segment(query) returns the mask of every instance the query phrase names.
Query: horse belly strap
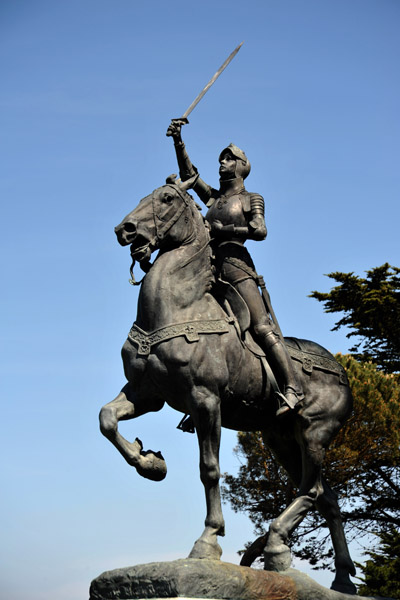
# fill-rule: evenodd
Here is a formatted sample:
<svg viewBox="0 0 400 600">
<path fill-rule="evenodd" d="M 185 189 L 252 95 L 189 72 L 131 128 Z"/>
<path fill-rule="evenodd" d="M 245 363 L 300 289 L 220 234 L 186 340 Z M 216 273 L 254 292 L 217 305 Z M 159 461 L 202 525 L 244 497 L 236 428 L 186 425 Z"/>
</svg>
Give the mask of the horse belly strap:
<svg viewBox="0 0 400 600">
<path fill-rule="evenodd" d="M 150 354 L 152 346 L 158 343 L 181 336 L 184 336 L 188 342 L 198 342 L 200 334 L 215 334 L 213 333 L 223 334 L 229 332 L 229 325 L 233 319 L 225 318 L 227 319 L 205 320 L 199 320 L 173 324 L 163 327 L 152 332 L 147 332 L 143 330 L 134 322 L 128 336 L 129 341 L 138 346 L 138 355 L 147 356 Z"/>
</svg>

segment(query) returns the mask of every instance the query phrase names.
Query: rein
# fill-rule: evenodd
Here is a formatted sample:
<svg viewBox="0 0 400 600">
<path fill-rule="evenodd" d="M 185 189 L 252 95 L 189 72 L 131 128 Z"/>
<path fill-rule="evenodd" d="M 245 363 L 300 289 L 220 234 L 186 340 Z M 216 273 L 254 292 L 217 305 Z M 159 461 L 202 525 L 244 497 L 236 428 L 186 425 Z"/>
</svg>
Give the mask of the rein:
<svg viewBox="0 0 400 600">
<path fill-rule="evenodd" d="M 146 275 L 149 271 L 153 265 L 153 264 L 148 261 L 142 261 L 139 263 L 141 268 L 145 273 L 143 277 L 140 281 L 136 281 L 135 278 L 133 271 L 136 261 L 132 257 L 132 263 L 130 267 L 130 272 L 131 278 L 129 279 L 129 283 L 134 286 L 136 286 L 140 285 L 143 281 Z"/>
</svg>

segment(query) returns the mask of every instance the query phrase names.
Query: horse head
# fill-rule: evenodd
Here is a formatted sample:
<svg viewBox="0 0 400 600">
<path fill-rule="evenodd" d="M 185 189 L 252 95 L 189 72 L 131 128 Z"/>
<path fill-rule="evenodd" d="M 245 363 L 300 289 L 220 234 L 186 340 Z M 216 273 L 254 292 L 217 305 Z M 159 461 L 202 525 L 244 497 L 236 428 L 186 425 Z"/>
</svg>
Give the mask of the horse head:
<svg viewBox="0 0 400 600">
<path fill-rule="evenodd" d="M 187 192 L 193 184 L 197 176 L 183 182 L 176 180 L 176 174 L 167 178 L 166 183 L 141 200 L 136 208 L 126 216 L 115 229 L 118 241 L 123 246 L 130 245 L 133 260 L 141 262 L 148 261 L 153 251 L 181 244 L 194 233 L 195 223 L 195 215 L 199 213 L 192 198 Z"/>
</svg>

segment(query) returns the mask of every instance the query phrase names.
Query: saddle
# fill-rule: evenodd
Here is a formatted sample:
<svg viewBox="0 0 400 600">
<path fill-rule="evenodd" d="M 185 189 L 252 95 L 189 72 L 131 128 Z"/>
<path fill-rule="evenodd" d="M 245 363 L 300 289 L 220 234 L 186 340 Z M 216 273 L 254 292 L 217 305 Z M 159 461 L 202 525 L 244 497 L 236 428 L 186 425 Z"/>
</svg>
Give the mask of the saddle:
<svg viewBox="0 0 400 600">
<path fill-rule="evenodd" d="M 254 354 L 260 358 L 265 357 L 265 353 L 256 341 L 250 329 L 251 323 L 251 319 L 249 310 L 245 301 L 241 295 L 233 285 L 221 279 L 218 278 L 213 295 L 224 310 L 228 317 L 232 319 L 238 334 L 243 344 Z M 267 313 L 269 308 L 266 306 Z"/>
</svg>

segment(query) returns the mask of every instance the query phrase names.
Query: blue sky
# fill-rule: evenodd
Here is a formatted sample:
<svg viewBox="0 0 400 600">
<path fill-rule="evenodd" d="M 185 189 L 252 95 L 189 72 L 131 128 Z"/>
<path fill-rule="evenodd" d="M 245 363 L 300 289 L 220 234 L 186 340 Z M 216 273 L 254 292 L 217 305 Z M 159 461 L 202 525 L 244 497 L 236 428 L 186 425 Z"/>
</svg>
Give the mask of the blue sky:
<svg viewBox="0 0 400 600">
<path fill-rule="evenodd" d="M 1 551 L 0 595 L 11 600 L 76 600 L 87 597 L 90 580 L 104 570 L 127 565 L 186 556 L 202 529 L 205 507 L 198 472 L 197 440 L 174 429 L 181 416 L 168 409 L 121 426 L 129 440 L 139 436 L 147 448 L 162 449 L 170 470 L 165 481 L 157 484 L 139 478 L 98 431 L 97 414 L 101 406 L 116 396 L 124 381 L 119 351 L 135 316 L 136 292 L 129 284 L 129 252 L 117 245 L 112 227 L 176 168 L 172 142 L 164 134 L 171 118 L 180 116 L 234 47 L 244 39 L 240 53 L 192 114 L 183 134 L 191 157 L 206 182 L 218 184 L 218 152 L 231 141 L 245 150 L 253 166 L 246 188 L 261 193 L 266 199 L 267 241 L 249 245 L 259 272 L 264 274 L 283 333 L 315 340 L 334 352 L 349 349 L 345 332 L 331 332 L 335 319 L 323 313 L 322 306 L 306 296 L 313 290 L 327 291 L 332 283 L 323 275 L 336 270 L 360 273 L 386 262 L 399 266 L 398 224 L 399 220 L 399 3 L 395 0 L 264 0 L 204 2 L 111 0 L 58 1 L 3 0 L 0 6 L 0 115 L 2 135 L 0 144 L 1 254 L 3 279 L 1 364 L 2 432 L 0 510 L 4 545 Z M 227 534 L 223 540 L 224 560 L 239 561 L 235 553 L 253 536 L 250 521 L 225 507 Z M 236 435 L 224 432 L 221 455 L 221 470 L 234 472 L 238 464 L 232 453 Z M 318 579 L 328 584 L 332 577 L 321 574 Z"/>
</svg>

